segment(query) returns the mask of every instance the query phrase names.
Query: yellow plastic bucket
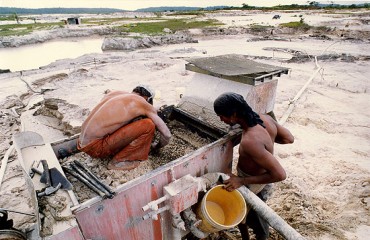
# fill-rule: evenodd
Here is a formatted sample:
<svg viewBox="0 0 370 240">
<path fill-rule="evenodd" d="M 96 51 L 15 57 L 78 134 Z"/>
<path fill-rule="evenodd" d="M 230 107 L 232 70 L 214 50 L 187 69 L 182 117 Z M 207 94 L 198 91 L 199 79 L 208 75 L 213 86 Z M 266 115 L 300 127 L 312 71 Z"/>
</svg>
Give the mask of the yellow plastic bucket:
<svg viewBox="0 0 370 240">
<path fill-rule="evenodd" d="M 247 207 L 244 199 L 240 192 L 236 190 L 229 192 L 222 187 L 225 185 L 217 185 L 209 190 L 202 199 L 201 203 L 196 212 L 198 217 L 202 220 L 201 224 L 197 227 L 202 231 L 208 233 L 216 232 L 234 227 L 240 223 L 245 217 L 247 212 Z"/>
</svg>

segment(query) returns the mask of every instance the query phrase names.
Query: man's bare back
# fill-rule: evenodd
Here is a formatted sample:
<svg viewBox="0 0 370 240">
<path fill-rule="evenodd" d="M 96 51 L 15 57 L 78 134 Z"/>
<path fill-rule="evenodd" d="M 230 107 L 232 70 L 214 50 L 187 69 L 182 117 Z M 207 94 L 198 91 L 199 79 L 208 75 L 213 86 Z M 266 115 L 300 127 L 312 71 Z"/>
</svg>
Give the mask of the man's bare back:
<svg viewBox="0 0 370 240">
<path fill-rule="evenodd" d="M 130 170 L 139 166 L 140 162 L 148 159 L 150 150 L 156 151 L 168 144 L 171 137 L 170 131 L 162 119 L 157 114 L 156 109 L 152 106 L 152 102 L 154 95 L 151 90 L 143 86 L 137 86 L 132 93 L 121 91 L 113 91 L 108 93 L 97 105 L 92 111 L 82 125 L 81 129 L 81 133 L 78 140 L 77 148 L 95 158 L 111 158 L 107 166 L 108 169 L 122 170 Z M 157 128 L 160 134 L 159 141 L 152 142 Z"/>
<path fill-rule="evenodd" d="M 82 130 L 80 136 L 80 147 L 82 147 L 97 139 L 100 139 L 113 132 L 132 121 L 134 119 L 138 117 L 143 116 L 151 118 L 154 123 L 161 134 L 162 141 L 169 141 L 171 134 L 164 122 L 159 118 L 154 107 L 146 102 L 146 101 L 143 97 L 136 94 L 120 91 L 114 91 L 105 96 L 102 100 L 92 111 L 82 126 Z"/>
<path fill-rule="evenodd" d="M 83 139 L 80 143 L 82 146 L 96 139 L 99 139 L 125 125 L 133 119 L 139 116 L 144 116 L 149 110 L 147 105 L 144 99 L 137 95 L 129 93 L 121 94 L 108 99 L 102 104 L 93 109 L 89 117 L 88 121 L 85 121 L 81 135 L 83 135 Z"/>
</svg>

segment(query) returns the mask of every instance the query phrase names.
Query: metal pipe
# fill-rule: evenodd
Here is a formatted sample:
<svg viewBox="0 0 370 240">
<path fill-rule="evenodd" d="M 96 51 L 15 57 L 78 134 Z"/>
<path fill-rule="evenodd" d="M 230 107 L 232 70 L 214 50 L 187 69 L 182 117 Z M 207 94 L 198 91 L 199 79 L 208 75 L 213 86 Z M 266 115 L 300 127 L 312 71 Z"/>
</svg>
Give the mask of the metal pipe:
<svg viewBox="0 0 370 240">
<path fill-rule="evenodd" d="M 35 214 L 26 213 L 17 211 L 4 208 L 0 208 L 0 211 L 4 210 L 4 211 L 16 213 L 30 216 L 35 216 Z"/>
<path fill-rule="evenodd" d="M 180 215 L 181 214 L 175 214 L 177 215 L 172 215 L 172 222 L 171 226 L 172 232 L 172 236 L 171 236 L 173 240 L 180 240 L 182 239 L 182 235 L 181 231 L 186 231 L 185 224 Z"/>
<path fill-rule="evenodd" d="M 74 163 L 70 163 L 70 166 L 82 177 L 97 189 L 99 189 L 99 191 L 105 193 L 103 194 L 109 198 L 113 198 L 113 195 L 110 193 L 98 183 L 93 179 L 86 173 L 82 170 L 75 164 Z"/>
<path fill-rule="evenodd" d="M 257 196 L 246 187 L 241 185 L 237 190 L 242 194 L 248 205 L 254 209 L 259 215 L 267 221 L 269 225 L 282 235 L 285 239 L 290 240 L 302 240 L 306 239 L 293 228 L 288 224 L 265 203 Z"/>
<path fill-rule="evenodd" d="M 163 202 L 167 200 L 168 199 L 168 195 L 166 195 L 156 200 L 150 202 L 146 205 L 141 208 L 143 209 L 141 210 L 146 211 L 150 209 L 156 211 L 154 210 L 158 210 L 158 205 Z"/>
<path fill-rule="evenodd" d="M 74 163 L 83 170 L 93 179 L 100 185 L 105 189 L 112 195 L 115 195 L 115 192 L 110 189 L 110 187 L 105 184 L 95 175 L 86 167 L 83 164 L 76 160 L 74 160 Z"/>
<path fill-rule="evenodd" d="M 105 197 L 105 193 L 101 191 L 92 184 L 86 179 L 82 176 L 76 172 L 75 172 L 71 169 L 66 167 L 62 167 L 64 171 L 65 171 L 71 175 L 79 180 L 92 190 L 97 193 L 97 194 L 103 198 Z"/>
<path fill-rule="evenodd" d="M 149 219 L 149 218 L 154 220 L 158 220 L 158 214 L 159 214 L 167 210 L 169 210 L 169 205 L 168 207 L 167 205 L 163 207 L 158 209 L 158 210 L 150 212 L 143 216 L 142 219 L 145 220 Z"/>
<path fill-rule="evenodd" d="M 195 213 L 191 210 L 193 209 L 189 208 L 183 211 L 183 215 L 186 225 L 189 229 L 192 234 L 196 237 L 201 239 L 205 238 L 210 234 L 206 233 L 205 233 L 197 228 L 201 220 L 199 220 L 197 219 Z"/>
</svg>

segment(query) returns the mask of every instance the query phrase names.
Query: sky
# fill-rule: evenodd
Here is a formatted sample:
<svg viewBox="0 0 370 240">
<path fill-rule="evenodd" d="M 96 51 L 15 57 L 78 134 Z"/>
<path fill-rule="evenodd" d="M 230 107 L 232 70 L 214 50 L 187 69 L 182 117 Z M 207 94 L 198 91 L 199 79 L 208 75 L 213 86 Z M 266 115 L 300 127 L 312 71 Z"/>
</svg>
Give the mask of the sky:
<svg viewBox="0 0 370 240">
<path fill-rule="evenodd" d="M 267 7 L 280 5 L 301 4 L 307 4 L 308 0 L 0 0 L 0 7 L 9 7 L 32 8 L 45 8 L 58 7 L 71 8 L 75 7 L 94 8 L 114 8 L 126 10 L 134 10 L 147 7 L 172 6 L 185 6 L 198 7 L 219 6 L 223 5 L 230 6 L 241 7 L 243 3 L 253 6 L 265 6 Z M 354 0 L 350 1 L 346 0 L 317 0 L 315 1 L 324 4 L 338 3 L 339 4 L 349 4 L 370 3 L 370 1 L 366 1 Z"/>
</svg>

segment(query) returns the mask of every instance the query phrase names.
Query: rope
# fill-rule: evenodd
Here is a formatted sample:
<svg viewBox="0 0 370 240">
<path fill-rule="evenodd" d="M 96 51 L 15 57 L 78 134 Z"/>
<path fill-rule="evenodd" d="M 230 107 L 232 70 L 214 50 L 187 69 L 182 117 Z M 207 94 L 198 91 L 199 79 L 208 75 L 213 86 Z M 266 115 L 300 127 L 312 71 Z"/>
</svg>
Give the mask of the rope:
<svg viewBox="0 0 370 240">
<path fill-rule="evenodd" d="M 305 84 L 300 90 L 294 98 L 294 99 L 290 101 L 289 106 L 287 110 L 284 114 L 279 121 L 279 122 L 281 125 L 285 124 L 285 123 L 291 114 L 295 106 L 297 101 L 301 96 L 308 86 L 312 81 L 317 74 L 322 68 L 322 67 L 318 65 L 317 61 L 317 57 L 315 57 L 315 63 L 317 68 L 316 70 L 308 80 Z"/>
<path fill-rule="evenodd" d="M 20 71 L 20 77 L 19 75 L 20 80 L 24 82 L 28 88 L 28 89 L 34 93 L 42 93 L 37 91 L 36 91 L 33 89 L 32 88 L 29 84 L 28 82 L 23 79 L 22 80 L 23 73 L 24 72 Z"/>
<path fill-rule="evenodd" d="M 294 98 L 294 99 L 290 101 L 289 106 L 287 110 L 283 115 L 279 121 L 279 122 L 283 126 L 291 114 L 293 110 L 296 105 L 297 100 L 299 99 L 308 86 L 319 72 L 324 69 L 323 68 L 323 67 L 319 65 L 317 60 L 317 56 L 315 56 L 315 60 L 316 70 L 312 75 L 307 81 Z M 319 55 L 319 56 L 324 54 L 329 48 L 336 44 L 341 42 L 342 41 L 337 41 L 331 44 L 322 51 Z"/>
</svg>

